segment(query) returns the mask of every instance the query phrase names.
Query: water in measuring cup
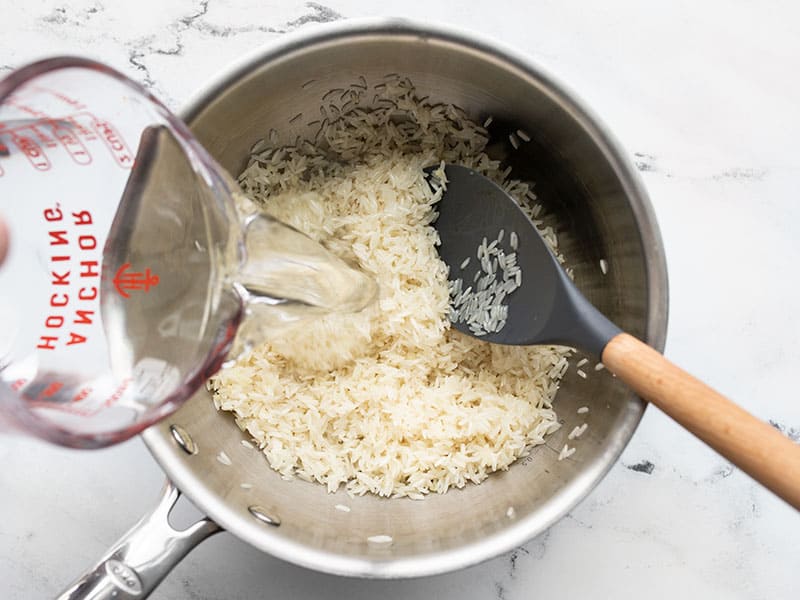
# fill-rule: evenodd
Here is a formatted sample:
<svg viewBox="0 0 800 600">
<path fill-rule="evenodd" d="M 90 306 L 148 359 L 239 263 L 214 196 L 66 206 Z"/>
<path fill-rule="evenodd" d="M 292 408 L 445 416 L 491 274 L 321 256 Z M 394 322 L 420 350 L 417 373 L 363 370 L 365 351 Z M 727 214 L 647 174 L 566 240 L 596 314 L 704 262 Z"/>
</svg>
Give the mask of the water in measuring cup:
<svg viewBox="0 0 800 600">
<path fill-rule="evenodd" d="M 234 355 L 283 326 L 326 311 L 358 311 L 371 303 L 377 293 L 374 281 L 295 230 L 250 209 L 242 226 L 241 215 L 231 214 L 231 206 L 198 173 L 169 128 L 151 127 L 143 132 L 135 160 L 103 245 L 103 225 L 73 197 L 41 212 L 42 241 L 26 268 L 46 277 L 49 283 L 35 294 L 50 297 L 40 322 L 22 334 L 29 339 L 30 351 L 0 361 L 0 376 L 46 422 L 71 433 L 58 441 L 72 445 L 104 445 L 108 433 L 153 421 L 170 410 L 223 364 L 239 329 Z M 255 314 L 243 321 L 246 311 Z"/>
<path fill-rule="evenodd" d="M 152 287 L 152 293 L 121 294 L 117 288 L 103 295 L 103 316 L 111 343 L 113 368 L 125 371 L 145 358 L 177 368 L 178 373 L 187 373 L 192 366 L 202 365 L 201 354 L 220 342 L 215 337 L 226 331 L 223 322 L 243 298 L 249 314 L 238 330 L 234 356 L 286 325 L 316 315 L 337 311 L 352 312 L 364 309 L 375 297 L 377 289 L 372 279 L 346 263 L 303 234 L 258 211 L 231 180 L 226 183 L 235 191 L 236 218 L 212 209 L 216 200 L 208 187 L 201 185 L 180 147 L 168 129 L 158 128 L 146 132 L 140 145 L 140 154 L 113 223 L 103 264 L 110 272 L 122 273 L 127 265 L 137 265 L 135 292 Z M 157 387 L 162 373 L 156 368 L 153 386 Z M 223 353 L 215 353 L 217 362 Z"/>
</svg>

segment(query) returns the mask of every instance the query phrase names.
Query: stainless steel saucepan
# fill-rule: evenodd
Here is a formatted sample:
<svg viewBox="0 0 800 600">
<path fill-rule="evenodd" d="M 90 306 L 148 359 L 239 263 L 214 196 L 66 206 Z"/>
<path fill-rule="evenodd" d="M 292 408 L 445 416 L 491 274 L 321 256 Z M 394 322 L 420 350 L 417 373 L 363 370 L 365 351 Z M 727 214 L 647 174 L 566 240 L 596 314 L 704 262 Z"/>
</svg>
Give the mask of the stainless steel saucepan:
<svg viewBox="0 0 800 600">
<path fill-rule="evenodd" d="M 270 468 L 262 454 L 241 444 L 243 437 L 230 415 L 217 413 L 207 392 L 197 393 L 179 412 L 144 433 L 145 442 L 170 479 L 161 503 L 64 594 L 64 598 L 140 598 L 146 595 L 194 545 L 221 527 L 265 552 L 305 567 L 335 574 L 376 578 L 416 577 L 460 569 L 506 552 L 543 532 L 586 496 L 615 462 L 632 435 L 644 411 L 644 403 L 605 372 L 579 378 L 571 368 L 557 394 L 556 407 L 564 426 L 528 457 L 482 483 L 418 501 L 328 494 L 322 485 L 284 480 Z M 252 145 L 275 127 L 285 144 L 313 134 L 295 114 L 318 115 L 322 96 L 330 89 L 347 87 L 361 76 L 372 82 L 394 72 L 410 77 L 422 95 L 463 107 L 476 120 L 494 117 L 492 152 L 512 164 L 516 176 L 536 181 L 537 194 L 556 224 L 561 247 L 574 269 L 577 283 L 591 301 L 621 327 L 662 351 L 667 323 L 667 274 L 660 236 L 647 196 L 628 158 L 603 125 L 568 89 L 526 58 L 474 35 L 396 19 L 340 23 L 286 38 L 231 68 L 203 91 L 182 114 L 198 138 L 226 169 L 239 174 Z M 166 518 L 181 489 L 208 517 L 182 533 L 172 529 Z M 556 460 L 571 428 L 586 420 L 591 424 L 571 459 Z M 534 138 L 515 152 L 508 143 L 508 134 L 520 128 Z M 378 535 L 392 536 L 391 544 L 372 544 L 367 538 Z M 589 415 L 576 415 L 577 407 L 591 406 Z M 350 513 L 335 509 L 336 504 L 348 504 Z M 217 460 L 223 450 L 232 465 Z"/>
</svg>

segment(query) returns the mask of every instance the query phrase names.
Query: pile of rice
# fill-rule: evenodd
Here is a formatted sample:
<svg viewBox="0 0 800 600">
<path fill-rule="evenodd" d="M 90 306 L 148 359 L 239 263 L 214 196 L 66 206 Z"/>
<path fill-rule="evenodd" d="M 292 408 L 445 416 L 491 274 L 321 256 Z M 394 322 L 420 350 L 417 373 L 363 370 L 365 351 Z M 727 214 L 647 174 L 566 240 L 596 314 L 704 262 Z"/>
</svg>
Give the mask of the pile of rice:
<svg viewBox="0 0 800 600">
<path fill-rule="evenodd" d="M 324 104 L 315 143 L 299 142 L 291 147 L 271 148 L 269 139 L 258 144 L 239 181 L 246 194 L 276 218 L 296 228 L 375 277 L 381 290 L 375 308 L 356 314 L 331 314 L 281 332 L 209 381 L 217 408 L 234 413 L 237 424 L 257 442 L 273 468 L 284 476 L 323 483 L 331 493 L 343 485 L 348 493 L 413 498 L 483 481 L 492 471 L 504 470 L 560 426 L 551 403 L 568 364 L 569 349 L 557 347 L 504 347 L 469 338 L 449 326 L 448 270 L 437 254 L 438 235 L 431 225 L 441 190 L 431 191 L 422 168 L 442 162 L 464 164 L 500 182 L 533 216 L 539 212 L 528 184 L 508 179 L 510 171 L 483 153 L 489 136 L 457 107 L 418 98 L 409 80 L 391 76 L 370 89 L 360 83 L 333 95 L 344 104 Z M 555 246 L 554 232 L 542 227 L 546 240 Z"/>
</svg>

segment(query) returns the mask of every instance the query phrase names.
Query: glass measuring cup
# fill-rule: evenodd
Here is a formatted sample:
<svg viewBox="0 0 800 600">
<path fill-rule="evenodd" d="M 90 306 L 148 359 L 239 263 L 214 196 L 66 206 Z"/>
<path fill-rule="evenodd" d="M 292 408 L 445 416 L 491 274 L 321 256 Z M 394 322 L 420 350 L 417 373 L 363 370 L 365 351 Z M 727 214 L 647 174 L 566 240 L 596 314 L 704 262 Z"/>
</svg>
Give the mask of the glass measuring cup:
<svg viewBox="0 0 800 600">
<path fill-rule="evenodd" d="M 270 328 L 315 312 L 362 309 L 375 297 L 375 282 L 301 234 L 262 214 L 244 198 L 233 180 L 194 139 L 187 127 L 146 90 L 109 67 L 89 60 L 66 57 L 41 61 L 19 69 L 0 81 L 0 213 L 10 232 L 8 256 L 0 268 L 0 420 L 7 427 L 67 446 L 98 447 L 123 441 L 172 412 L 221 366 L 236 339 L 237 352 L 255 342 Z"/>
</svg>

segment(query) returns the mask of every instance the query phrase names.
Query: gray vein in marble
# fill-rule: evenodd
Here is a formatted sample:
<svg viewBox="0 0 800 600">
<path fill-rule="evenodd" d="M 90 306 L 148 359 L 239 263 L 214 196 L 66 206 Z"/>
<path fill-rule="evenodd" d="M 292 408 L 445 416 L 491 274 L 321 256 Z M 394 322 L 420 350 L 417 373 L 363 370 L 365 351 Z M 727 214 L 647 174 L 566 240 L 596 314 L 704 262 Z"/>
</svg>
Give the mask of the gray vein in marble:
<svg viewBox="0 0 800 600">
<path fill-rule="evenodd" d="M 62 25 L 67 23 L 68 21 L 65 7 L 56 7 L 50 14 L 43 17 L 40 19 L 44 22 L 53 24 L 58 25 Z"/>
<path fill-rule="evenodd" d="M 628 469 L 637 472 L 643 473 L 649 475 L 653 473 L 655 466 L 651 461 L 647 460 L 642 460 L 639 462 L 634 464 L 628 465 L 623 465 Z"/>
<path fill-rule="evenodd" d="M 180 18 L 180 22 L 182 23 L 187 27 L 192 27 L 199 18 L 204 16 L 208 13 L 210 0 L 201 0 L 199 10 L 195 14 Z"/>
<path fill-rule="evenodd" d="M 572 513 L 568 513 L 564 518 L 572 521 L 582 528 L 589 529 L 593 529 L 593 525 L 590 523 L 577 517 Z"/>
<path fill-rule="evenodd" d="M 731 167 L 722 171 L 705 176 L 717 181 L 729 180 L 744 181 L 762 181 L 768 174 L 767 169 L 742 167 Z M 669 171 L 663 171 L 658 165 L 658 160 L 655 155 L 642 152 L 634 152 L 634 164 L 637 170 L 643 173 L 661 173 L 668 178 L 673 177 L 673 173 Z"/>
<path fill-rule="evenodd" d="M 288 33 L 307 23 L 327 23 L 342 19 L 342 15 L 328 7 L 314 2 L 306 2 L 305 6 L 311 10 L 297 18 L 287 22 L 282 27 L 271 27 L 253 24 L 234 27 L 216 25 L 200 18 L 208 12 L 208 0 L 203 3 L 203 11 L 192 18 L 181 20 L 186 26 L 198 31 L 216 37 L 224 38 L 239 34 L 260 32 L 265 33 Z"/>
<path fill-rule="evenodd" d="M 234 27 L 230 26 L 221 26 L 205 21 L 196 21 L 191 24 L 191 29 L 208 35 L 213 37 L 226 38 L 236 35 L 251 33 L 286 33 L 288 30 L 260 25 L 246 25 Z"/>
<path fill-rule="evenodd" d="M 79 11 L 75 11 L 68 5 L 63 5 L 55 7 L 50 13 L 40 18 L 41 22 L 51 25 L 60 26 L 64 25 L 75 26 L 81 26 L 86 24 L 96 14 L 104 11 L 106 9 L 100 4 L 96 2 L 90 7 Z"/>
<path fill-rule="evenodd" d="M 497 600 L 506 600 L 505 592 L 505 588 L 502 583 L 496 581 L 495 586 L 496 596 Z"/>
<path fill-rule="evenodd" d="M 800 427 L 788 427 L 771 419 L 770 418 L 769 422 L 772 426 L 782 433 L 788 436 L 793 442 L 800 443 Z"/>
<path fill-rule="evenodd" d="M 732 474 L 734 469 L 732 465 L 728 464 L 714 471 L 710 480 L 712 482 L 728 478 Z"/>
<path fill-rule="evenodd" d="M 524 547 L 526 555 L 536 560 L 540 560 L 545 556 L 547 549 L 547 544 L 551 534 L 551 529 L 548 529 L 542 534 L 530 542 Z"/>
<path fill-rule="evenodd" d="M 154 54 L 168 56 L 181 56 L 184 49 L 182 34 L 188 29 L 193 27 L 196 21 L 208 13 L 210 0 L 201 0 L 199 8 L 191 14 L 182 17 L 167 27 L 174 33 L 174 41 L 172 46 L 167 48 L 153 47 L 154 37 L 150 36 L 133 41 L 134 47 L 129 49 L 129 61 L 143 76 L 142 84 L 149 89 L 155 87 L 155 83 L 147 66 L 143 60 L 149 54 Z"/>
<path fill-rule="evenodd" d="M 310 10 L 297 18 L 275 27 L 252 24 L 234 27 L 217 25 L 206 20 L 210 7 L 210 0 L 201 0 L 197 8 L 190 14 L 181 17 L 166 27 L 173 39 L 171 45 L 167 47 L 159 46 L 155 36 L 148 36 L 137 39 L 128 44 L 128 61 L 140 74 L 142 86 L 152 90 L 169 104 L 170 99 L 154 80 L 146 61 L 149 55 L 174 56 L 182 56 L 184 51 L 184 36 L 187 31 L 192 30 L 209 36 L 225 38 L 245 33 L 267 33 L 280 34 L 290 32 L 307 23 L 325 23 L 343 19 L 342 15 L 328 7 L 314 2 L 306 2 L 305 6 Z M 65 8 L 56 9 L 53 19 L 60 20 L 65 14 Z"/>
<path fill-rule="evenodd" d="M 752 526 L 752 520 L 761 516 L 761 510 L 758 504 L 756 495 L 755 488 L 751 487 L 745 491 L 747 508 L 741 508 L 737 511 L 728 525 L 728 528 L 732 531 L 746 529 Z M 747 560 L 744 554 L 740 554 L 734 560 L 738 569 L 748 568 Z"/>
<path fill-rule="evenodd" d="M 128 62 L 133 66 L 141 73 L 141 79 L 138 81 L 145 87 L 150 89 L 155 87 L 155 82 L 152 77 L 147 66 L 142 61 L 146 53 L 134 48 L 129 50 Z"/>
<path fill-rule="evenodd" d="M 306 2 L 306 6 L 312 9 L 312 13 L 306 14 L 286 24 L 290 28 L 295 28 L 307 23 L 323 23 L 332 22 L 344 18 L 340 14 L 328 7 L 314 2 Z"/>
<path fill-rule="evenodd" d="M 176 49 L 172 51 L 165 51 L 151 46 L 154 36 L 134 40 L 126 45 L 128 49 L 128 61 L 140 75 L 139 82 L 148 89 L 156 88 L 157 86 L 144 60 L 147 55 L 152 53 L 161 54 L 180 54 L 182 47 L 180 40 L 176 38 Z M 81 10 L 74 10 L 67 5 L 57 6 L 48 14 L 38 19 L 48 26 L 53 26 L 57 29 L 66 29 L 84 26 L 97 14 L 106 10 L 101 4 L 95 3 L 88 8 Z M 163 97 L 163 93 L 159 91 L 158 95 Z M 201 4 L 207 4 L 207 0 Z"/>
<path fill-rule="evenodd" d="M 512 583 L 517 579 L 519 563 L 521 559 L 541 560 L 545 556 L 547 543 L 552 531 L 548 530 L 524 546 L 518 547 L 506 555 L 507 565 L 507 570 L 501 580 L 495 581 L 495 586 L 496 598 L 501 599 L 506 599 L 507 587 L 513 587 Z"/>
<path fill-rule="evenodd" d="M 745 180 L 755 180 L 759 181 L 764 179 L 767 174 L 767 170 L 763 169 L 746 168 L 734 167 L 712 176 L 716 180 L 726 179 Z"/>
<path fill-rule="evenodd" d="M 509 577 L 513 579 L 516 577 L 516 572 L 517 562 L 521 554 L 525 555 L 530 556 L 530 552 L 524 547 L 519 547 L 511 552 L 509 556 Z"/>
<path fill-rule="evenodd" d="M 636 167 L 639 171 L 645 172 L 650 171 L 657 171 L 657 170 L 654 164 L 656 159 L 655 156 L 649 154 L 637 152 L 633 154 L 635 158 L 634 163 Z"/>
<path fill-rule="evenodd" d="M 183 578 L 181 581 L 182 588 L 185 595 L 184 598 L 187 598 L 189 600 L 203 600 L 209 596 L 204 596 L 201 592 L 196 589 L 197 584 L 191 580 L 187 578 Z"/>
</svg>

